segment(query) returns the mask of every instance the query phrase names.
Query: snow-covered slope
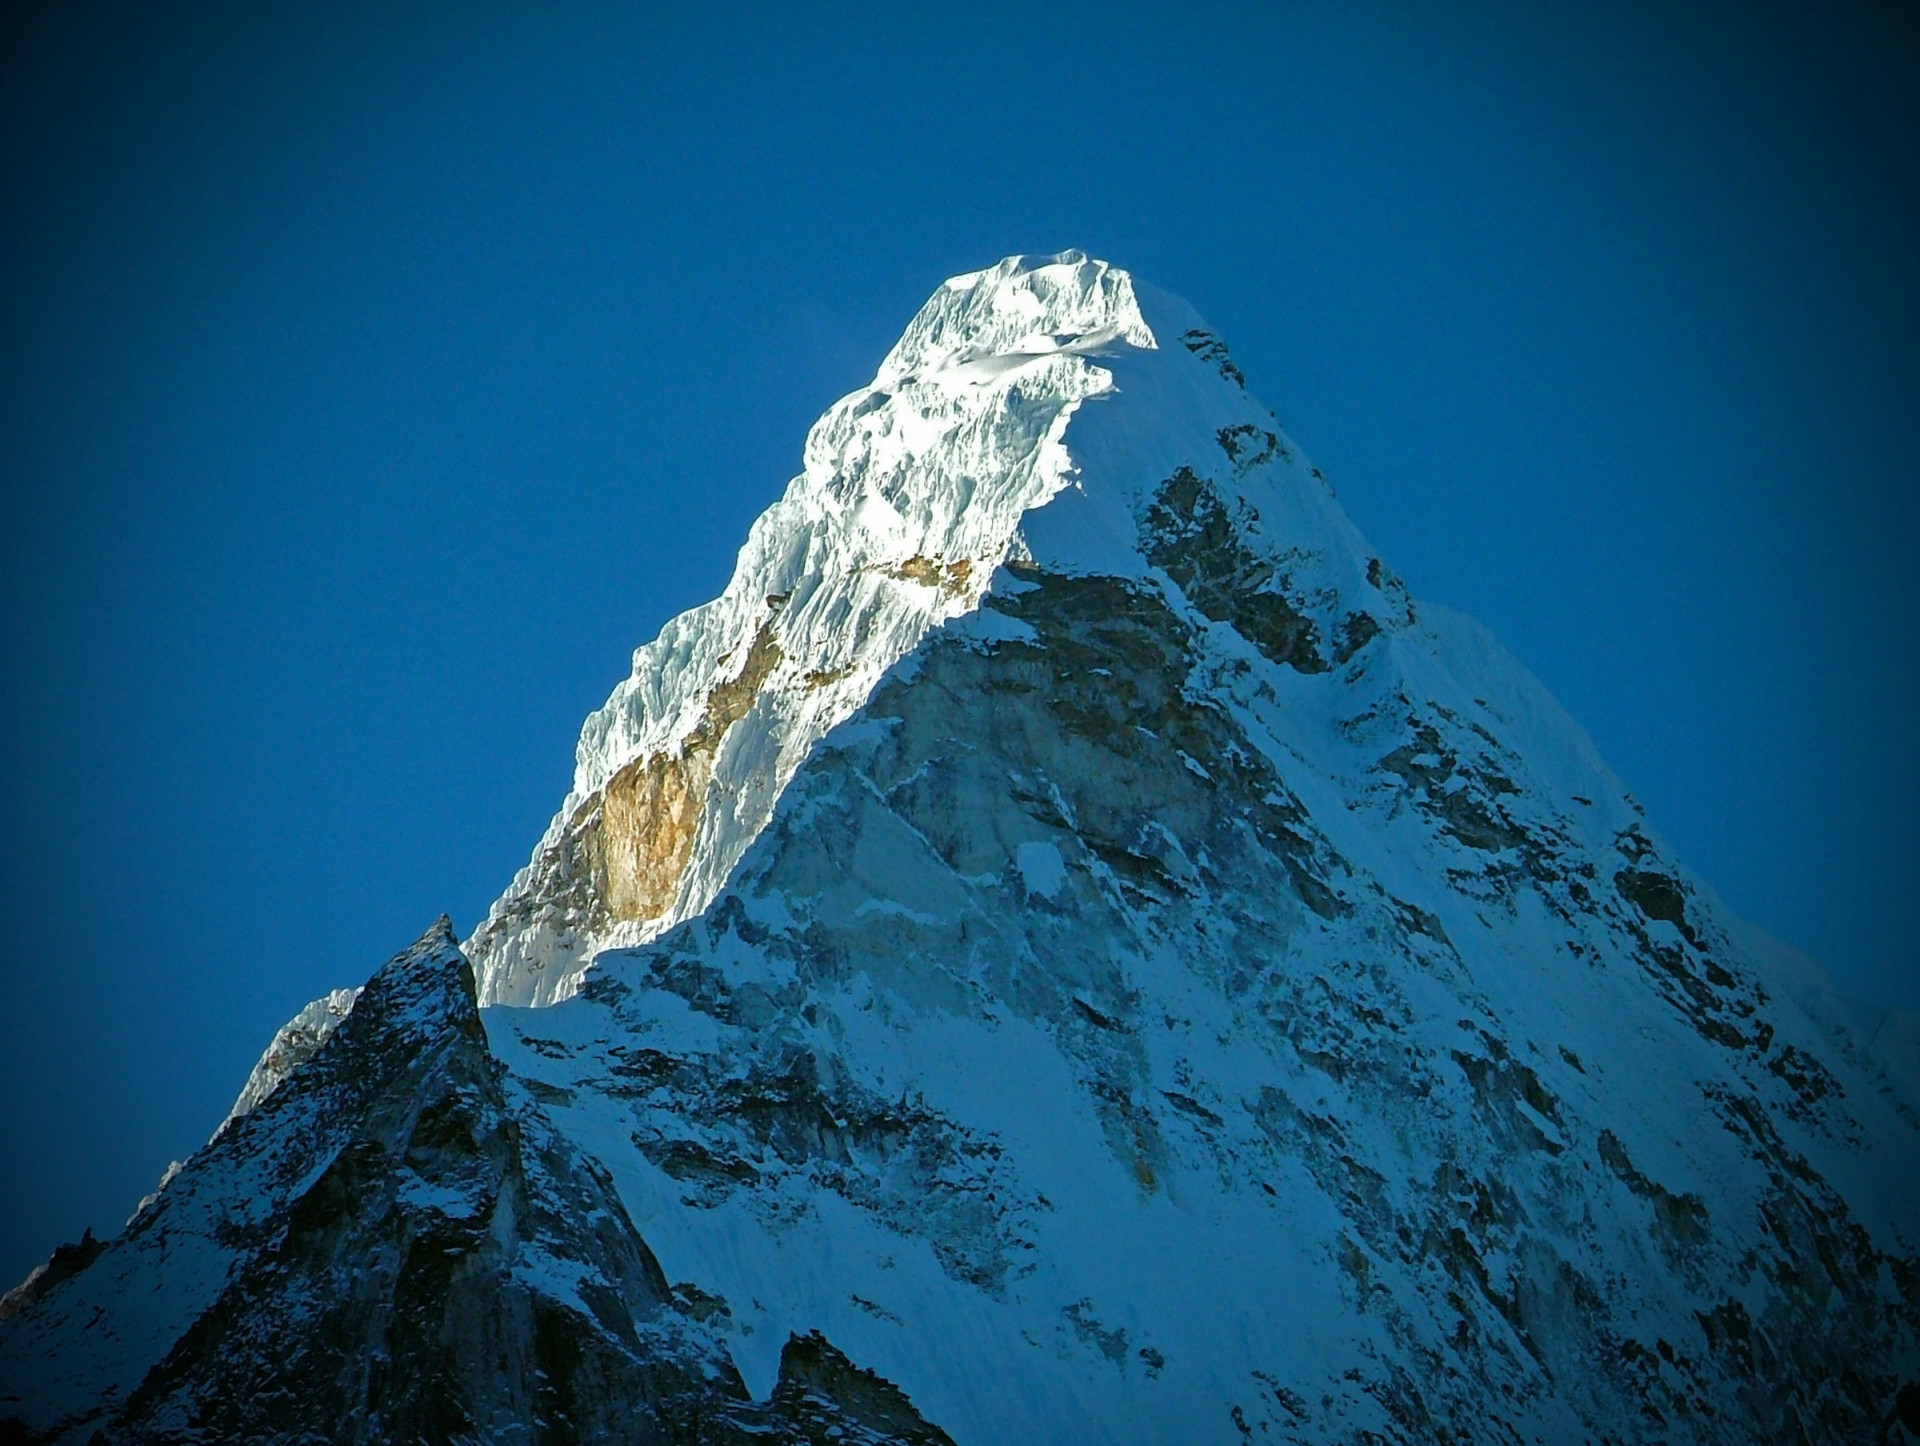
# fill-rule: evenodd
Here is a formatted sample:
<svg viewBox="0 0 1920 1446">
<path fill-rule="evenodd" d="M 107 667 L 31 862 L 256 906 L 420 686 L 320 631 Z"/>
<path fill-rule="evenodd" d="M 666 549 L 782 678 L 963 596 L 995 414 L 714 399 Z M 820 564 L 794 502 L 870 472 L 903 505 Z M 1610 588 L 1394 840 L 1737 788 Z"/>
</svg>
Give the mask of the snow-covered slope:
<svg viewBox="0 0 1920 1446">
<path fill-rule="evenodd" d="M 835 405 L 808 436 L 805 471 L 753 530 L 725 595 L 671 623 L 582 733 L 574 788 L 525 868 L 470 940 L 500 1117 L 526 1121 L 637 1235 L 675 1285 L 670 1317 L 642 1289 L 610 1320 L 666 1321 L 679 1333 L 633 1368 L 740 1376 L 715 1398 L 739 1429 L 910 1441 L 1094 1443 L 1873 1440 L 1906 1395 L 1920 1433 L 1920 1118 L 1913 1021 L 1849 1008 L 1800 959 L 1739 923 L 1683 868 L 1571 719 L 1473 622 L 1411 599 L 1194 313 L 1112 268 L 1070 253 L 1010 260 L 941 287 L 863 391 Z M 0 1361 L 42 1360 L 125 1393 L 243 1267 L 215 1231 L 152 1247 L 150 1218 L 251 1187 L 207 1169 L 294 1112 L 363 1035 L 373 986 L 350 1013 L 318 1001 L 268 1053 L 231 1121 L 120 1239 L 0 1321 Z M 298 1208 L 277 1184 L 245 1208 L 269 1222 Z M 75 1343 L 97 1297 L 115 1347 Z M 55 1419 L 62 1390 L 20 1397 L 30 1424 Z"/>
<path fill-rule="evenodd" d="M 669 1268 L 727 1302 L 731 1344 L 751 1385 L 770 1380 L 779 1340 L 815 1325 L 898 1381 L 960 1441 L 1329 1440 L 1848 1440 L 1878 1424 L 1915 1361 L 1920 1122 L 1910 1080 L 1807 992 L 1770 980 L 1764 951 L 1677 862 L 1578 728 L 1501 646 L 1468 620 L 1411 600 L 1191 310 L 1076 254 L 1011 260 L 939 291 L 867 390 L 836 405 L 809 438 L 807 471 L 755 531 L 725 600 L 672 626 L 584 736 L 576 795 L 475 943 L 496 1000 L 528 999 L 512 969 L 570 970 L 601 949 L 579 997 L 548 1011 L 490 1010 L 493 1046 L 608 1167 Z M 604 779 L 679 735 L 696 709 L 741 717 L 684 828 L 693 841 L 671 907 L 643 926 L 596 922 L 598 877 L 552 867 Z M 755 680 L 752 703 L 706 704 L 720 675 Z M 728 649 L 727 668 L 674 670 Z"/>
</svg>

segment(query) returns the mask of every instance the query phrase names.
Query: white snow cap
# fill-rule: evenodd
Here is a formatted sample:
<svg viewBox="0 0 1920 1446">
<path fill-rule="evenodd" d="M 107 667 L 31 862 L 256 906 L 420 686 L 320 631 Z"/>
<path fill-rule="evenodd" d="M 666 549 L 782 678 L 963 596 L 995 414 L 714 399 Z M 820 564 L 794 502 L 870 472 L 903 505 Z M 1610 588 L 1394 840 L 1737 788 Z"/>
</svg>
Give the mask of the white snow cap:
<svg viewBox="0 0 1920 1446">
<path fill-rule="evenodd" d="M 1072 248 L 1051 256 L 1012 256 L 995 266 L 949 279 L 923 307 L 879 366 L 874 387 L 890 387 L 922 374 L 993 358 L 1016 361 L 1066 350 L 1086 350 L 1118 339 L 1141 348 L 1155 348 L 1157 341 L 1141 312 L 1130 274 Z"/>
</svg>

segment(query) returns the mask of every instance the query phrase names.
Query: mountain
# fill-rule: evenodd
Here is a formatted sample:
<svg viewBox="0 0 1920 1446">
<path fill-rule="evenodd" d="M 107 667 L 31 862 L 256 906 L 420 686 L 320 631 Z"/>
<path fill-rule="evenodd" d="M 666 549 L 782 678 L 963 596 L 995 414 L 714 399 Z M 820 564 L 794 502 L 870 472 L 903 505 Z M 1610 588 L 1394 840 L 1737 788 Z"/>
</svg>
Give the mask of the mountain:
<svg viewBox="0 0 1920 1446">
<path fill-rule="evenodd" d="M 1733 918 L 1674 854 L 1545 689 L 1473 622 L 1410 597 L 1194 312 L 1116 269 L 1074 253 L 1013 259 L 942 286 L 861 390 L 811 429 L 802 474 L 753 529 L 723 597 L 670 623 L 582 733 L 573 788 L 526 866 L 463 947 L 434 932 L 352 995 L 316 1002 L 277 1037 L 230 1119 L 110 1244 L 83 1240 L 0 1305 L 0 1408 L 21 1440 L 377 1438 L 1146 1442 L 1844 1442 L 1920 1429 L 1920 1059 L 1914 1020 L 1837 1000 L 1811 965 Z"/>
<path fill-rule="evenodd" d="M 6 1440 L 83 1439 L 135 1442 L 260 1440 L 805 1442 L 808 1419 L 862 1439 L 858 1372 L 821 1337 L 790 1343 L 781 1387 L 767 1404 L 750 1401 L 722 1341 L 666 1279 L 602 1169 L 555 1132 L 489 1052 L 467 964 L 445 919 L 373 977 L 349 1015 L 275 1086 L 250 1094 L 209 1143 L 137 1212 L 124 1233 L 58 1281 L 32 1280 L 7 1298 L 5 1403 L 21 1407 Z M 900 1404 L 893 1413 L 921 1432 L 887 1439 L 941 1439 Z M 857 1388 L 844 1406 L 834 1388 L 842 1376 Z"/>
</svg>

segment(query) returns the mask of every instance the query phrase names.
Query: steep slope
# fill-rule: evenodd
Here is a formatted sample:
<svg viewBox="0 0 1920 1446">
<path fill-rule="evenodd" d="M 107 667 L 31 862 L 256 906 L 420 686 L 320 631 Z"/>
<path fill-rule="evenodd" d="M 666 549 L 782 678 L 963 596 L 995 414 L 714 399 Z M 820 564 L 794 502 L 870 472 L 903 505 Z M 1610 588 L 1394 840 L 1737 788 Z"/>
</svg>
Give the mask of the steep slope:
<svg viewBox="0 0 1920 1446">
<path fill-rule="evenodd" d="M 742 725 L 811 744 L 777 797 L 744 797 L 716 770 L 690 819 L 723 819 L 739 861 L 718 891 L 689 890 L 636 947 L 585 926 L 565 968 L 601 949 L 574 999 L 545 1011 L 489 1010 L 494 1047 L 607 1168 L 664 1261 L 707 1293 L 750 1383 L 771 1379 L 777 1341 L 816 1325 L 901 1384 L 960 1440 L 1851 1441 L 1873 1433 L 1920 1364 L 1919 1113 L 1902 1077 L 1861 1038 L 1772 983 L 1765 950 L 1682 870 L 1580 732 L 1499 645 L 1468 621 L 1411 601 L 1190 311 L 1075 255 L 1013 262 L 948 284 L 908 333 L 940 346 L 838 405 L 816 429 L 792 496 L 859 483 L 866 515 L 931 516 L 980 473 L 979 438 L 1023 466 L 1045 436 L 1047 477 L 958 551 L 910 533 L 929 576 L 968 564 L 947 618 L 847 639 L 864 685 L 856 707 L 807 715 L 804 676 L 739 665 L 756 690 Z M 811 543 L 768 572 L 751 542 L 729 595 L 789 597 L 760 623 L 763 656 L 807 656 L 782 629 L 867 585 Z M 933 439 L 877 483 L 860 470 L 850 421 Z M 488 922 L 487 949 L 584 895 L 543 896 L 536 868 Z"/>
<path fill-rule="evenodd" d="M 873 1441 L 941 1440 L 898 1394 L 871 1403 L 877 1388 L 820 1336 L 794 1341 L 774 1400 L 751 1403 L 725 1350 L 671 1289 L 601 1170 L 554 1133 L 538 1109 L 513 1096 L 485 1044 L 468 967 L 444 920 L 372 979 L 350 1015 L 228 1123 L 140 1212 L 120 1238 L 16 1300 L 0 1332 L 0 1437 L 52 1441 L 806 1441 L 821 1422 Z"/>
<path fill-rule="evenodd" d="M 1060 258 L 1016 259 L 942 287 L 883 362 L 872 387 L 838 402 L 808 433 L 804 471 L 753 528 L 723 597 L 675 620 L 635 655 L 632 676 L 583 727 L 573 787 L 529 862 L 468 942 L 485 1003 L 545 1004 L 567 996 L 597 949 L 647 939 L 706 906 L 811 745 L 859 706 L 885 670 L 912 649 L 931 626 L 972 609 L 1023 515 L 1068 484 L 1072 467 L 1058 439 L 1078 405 L 1112 385 L 1108 373 L 1082 359 L 1109 346 L 1154 344 L 1127 273 L 1069 252 Z"/>
<path fill-rule="evenodd" d="M 0 1312 L 0 1414 L 52 1439 L 185 1437 L 192 1421 L 271 1438 L 284 1410 L 355 1409 L 430 1438 L 942 1441 L 986 1442 L 1837 1442 L 1920 1426 L 1920 1072 L 1913 1021 L 1853 1011 L 1686 873 L 1571 719 L 1484 630 L 1407 595 L 1193 311 L 1101 263 L 1073 253 L 1010 260 L 942 286 L 865 388 L 822 417 L 786 497 L 756 524 L 724 596 L 670 624 L 582 733 L 572 793 L 469 945 L 480 1003 L 449 936 L 431 936 L 352 997 L 318 1000 L 276 1037 L 227 1124 L 112 1243 L 71 1247 Z"/>
</svg>

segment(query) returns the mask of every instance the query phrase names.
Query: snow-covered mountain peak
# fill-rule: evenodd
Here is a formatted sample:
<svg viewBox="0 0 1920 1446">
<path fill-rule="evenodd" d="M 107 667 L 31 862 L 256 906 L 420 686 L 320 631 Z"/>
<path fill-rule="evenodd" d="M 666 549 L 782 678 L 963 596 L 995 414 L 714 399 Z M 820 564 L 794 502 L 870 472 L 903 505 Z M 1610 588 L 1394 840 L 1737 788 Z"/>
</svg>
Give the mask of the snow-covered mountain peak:
<svg viewBox="0 0 1920 1446">
<path fill-rule="evenodd" d="M 1116 341 L 1146 349 L 1159 344 L 1142 311 L 1129 273 L 1070 249 L 1051 256 L 1011 256 L 993 267 L 949 279 L 922 308 L 878 368 L 875 388 L 890 388 L 912 378 L 974 365 L 990 376 L 993 361 L 1011 362 L 1065 350 L 1087 350 Z"/>
<path fill-rule="evenodd" d="M 576 1440 L 1156 1443 L 1834 1443 L 1920 1434 L 1920 1119 L 1913 1023 L 1844 1007 L 1685 872 L 1574 722 L 1483 628 L 1406 594 L 1196 315 L 1111 268 L 1074 254 L 1008 260 L 937 291 L 871 386 L 830 407 L 807 439 L 804 470 L 753 528 L 725 594 L 669 623 L 582 732 L 573 792 L 462 958 L 444 921 L 365 986 L 318 1001 L 280 1033 L 231 1119 L 111 1243 L 84 1238 L 0 1303 L 0 1439 L 291 1439 L 314 1419 L 368 1419 L 364 1439 L 413 1439 L 415 1406 L 454 1401 L 475 1441 Z"/>
<path fill-rule="evenodd" d="M 753 527 L 723 596 L 676 619 L 635 655 L 632 674 L 582 727 L 573 788 L 530 862 L 468 943 L 484 1002 L 543 1003 L 568 996 L 596 950 L 639 943 L 706 906 L 812 745 L 861 706 L 881 677 L 938 625 L 976 609 L 1003 562 L 1139 576 L 1154 566 L 1138 530 L 1160 484 L 1177 475 L 1218 477 L 1181 506 L 1234 507 L 1237 527 L 1253 539 L 1250 499 L 1341 567 L 1316 586 L 1325 607 L 1345 585 L 1366 585 L 1357 542 L 1275 423 L 1249 396 L 1222 343 L 1185 304 L 1135 284 L 1128 273 L 1073 251 L 1019 258 L 944 283 L 909 324 L 868 387 L 839 400 L 808 432 L 801 472 Z"/>
</svg>

